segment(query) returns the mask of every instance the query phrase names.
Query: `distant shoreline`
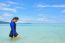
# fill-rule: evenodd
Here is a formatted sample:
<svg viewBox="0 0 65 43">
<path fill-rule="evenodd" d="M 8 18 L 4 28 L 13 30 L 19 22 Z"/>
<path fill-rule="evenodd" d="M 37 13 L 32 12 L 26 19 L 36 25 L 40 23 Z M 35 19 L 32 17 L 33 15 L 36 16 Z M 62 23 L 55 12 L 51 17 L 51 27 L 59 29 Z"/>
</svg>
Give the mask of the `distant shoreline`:
<svg viewBox="0 0 65 43">
<path fill-rule="evenodd" d="M 16 23 L 19 24 L 65 24 L 65 23 Z M 11 24 L 9 23 L 0 23 L 1 24 Z"/>
</svg>

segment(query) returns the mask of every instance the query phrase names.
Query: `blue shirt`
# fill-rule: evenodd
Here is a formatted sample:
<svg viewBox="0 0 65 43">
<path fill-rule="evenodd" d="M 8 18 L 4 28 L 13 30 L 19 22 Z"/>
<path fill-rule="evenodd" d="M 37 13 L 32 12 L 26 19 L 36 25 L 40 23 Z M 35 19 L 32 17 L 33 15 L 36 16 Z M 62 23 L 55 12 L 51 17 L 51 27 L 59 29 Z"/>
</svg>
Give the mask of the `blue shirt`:
<svg viewBox="0 0 65 43">
<path fill-rule="evenodd" d="M 11 29 L 11 34 L 15 35 L 16 31 L 16 23 L 12 21 L 11 21 L 10 25 Z"/>
</svg>

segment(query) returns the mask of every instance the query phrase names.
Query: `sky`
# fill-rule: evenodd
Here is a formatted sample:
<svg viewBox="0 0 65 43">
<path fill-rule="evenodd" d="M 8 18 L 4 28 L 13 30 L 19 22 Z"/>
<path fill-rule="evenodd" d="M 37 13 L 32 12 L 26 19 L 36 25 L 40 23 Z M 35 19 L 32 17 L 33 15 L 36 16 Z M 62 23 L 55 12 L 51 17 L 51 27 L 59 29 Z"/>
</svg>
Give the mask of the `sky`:
<svg viewBox="0 0 65 43">
<path fill-rule="evenodd" d="M 13 17 L 19 17 L 19 21 L 17 22 L 22 23 L 65 23 L 65 0 L 0 0 L 0 21 L 3 21 L 10 22 Z"/>
</svg>

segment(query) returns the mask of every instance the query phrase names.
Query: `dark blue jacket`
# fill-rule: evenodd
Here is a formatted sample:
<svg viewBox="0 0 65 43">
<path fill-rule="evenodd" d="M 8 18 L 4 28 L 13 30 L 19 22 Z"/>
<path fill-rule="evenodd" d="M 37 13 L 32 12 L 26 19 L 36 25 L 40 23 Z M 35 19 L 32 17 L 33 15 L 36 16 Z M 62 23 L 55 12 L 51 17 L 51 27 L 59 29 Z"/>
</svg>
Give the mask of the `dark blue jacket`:
<svg viewBox="0 0 65 43">
<path fill-rule="evenodd" d="M 11 29 L 11 34 L 15 35 L 16 33 L 16 23 L 12 21 L 11 21 L 10 25 Z"/>
</svg>

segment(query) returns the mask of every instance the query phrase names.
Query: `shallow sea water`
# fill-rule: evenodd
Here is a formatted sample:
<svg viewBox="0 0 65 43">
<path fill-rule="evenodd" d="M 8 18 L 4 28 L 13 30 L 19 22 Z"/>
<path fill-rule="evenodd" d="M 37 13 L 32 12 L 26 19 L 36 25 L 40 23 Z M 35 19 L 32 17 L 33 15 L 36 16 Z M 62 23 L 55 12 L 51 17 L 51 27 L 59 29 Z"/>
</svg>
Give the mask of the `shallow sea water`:
<svg viewBox="0 0 65 43">
<path fill-rule="evenodd" d="M 9 38 L 10 28 L 9 24 L 0 24 L 0 43 L 65 43 L 65 24 L 17 24 L 17 31 L 19 35 L 18 37 L 13 39 Z"/>
</svg>

